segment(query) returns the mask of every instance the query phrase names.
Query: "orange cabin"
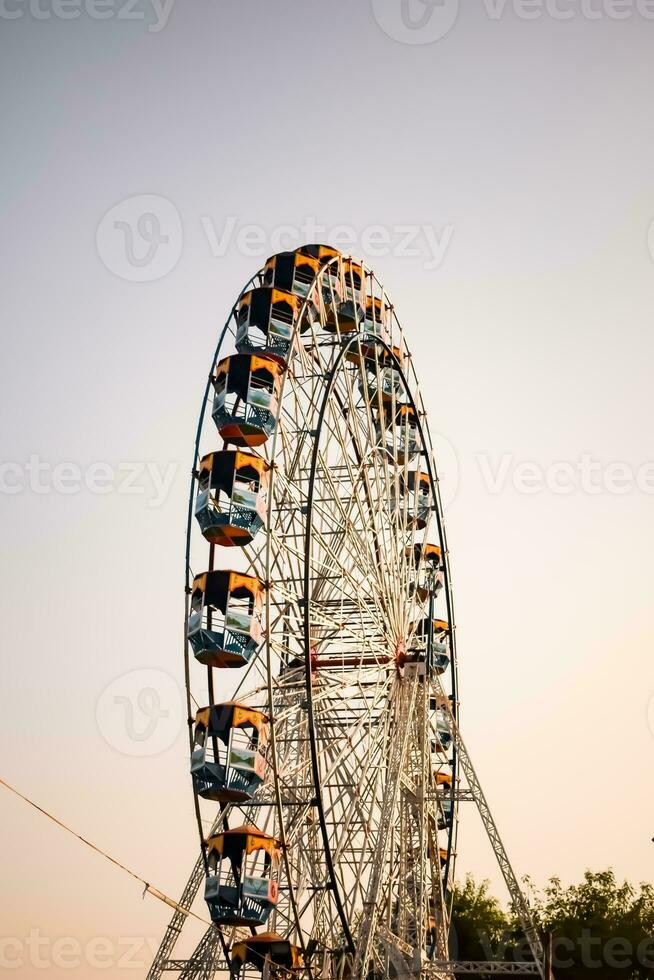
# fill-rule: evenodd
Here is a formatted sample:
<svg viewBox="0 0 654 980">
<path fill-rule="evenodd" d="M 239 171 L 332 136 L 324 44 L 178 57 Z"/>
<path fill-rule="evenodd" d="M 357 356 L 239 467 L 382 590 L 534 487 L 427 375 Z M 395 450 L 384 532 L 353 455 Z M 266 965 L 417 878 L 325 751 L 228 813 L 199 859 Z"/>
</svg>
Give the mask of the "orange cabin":
<svg viewBox="0 0 654 980">
<path fill-rule="evenodd" d="M 322 263 L 319 258 L 310 256 L 297 250 L 279 253 L 268 258 L 264 267 L 263 278 L 265 285 L 274 287 L 279 290 L 284 290 L 294 294 L 302 303 L 306 300 L 307 319 L 304 325 L 305 330 L 319 315 L 320 303 L 320 293 L 315 281 L 319 275 Z"/>
<path fill-rule="evenodd" d="M 231 701 L 200 709 L 196 714 L 194 732 L 194 745 L 191 757 L 191 772 L 195 791 L 203 798 L 221 802 L 243 802 L 250 799 L 264 780 L 266 765 L 263 750 L 267 742 L 269 718 L 263 712 L 238 702 Z"/>
<path fill-rule="evenodd" d="M 212 411 L 212 416 L 222 438 L 233 445 L 255 447 L 263 444 L 274 431 L 282 385 L 283 367 L 278 361 L 270 357 L 251 354 L 236 354 L 224 359 L 218 364 L 213 381 L 215 392 Z"/>
<path fill-rule="evenodd" d="M 342 264 L 343 290 L 342 300 L 338 310 L 338 323 L 340 330 L 346 332 L 354 330 L 363 325 L 365 314 L 365 273 L 362 265 L 350 259 L 345 259 Z"/>
<path fill-rule="evenodd" d="M 213 921 L 221 925 L 263 925 L 267 920 L 271 911 L 278 904 L 279 890 L 277 875 L 281 850 L 280 841 L 251 825 L 243 825 L 210 837 L 207 842 L 207 858 L 208 874 L 205 886 L 205 898 Z"/>
<path fill-rule="evenodd" d="M 266 516 L 266 501 L 270 466 L 265 460 L 251 453 L 237 450 L 224 450 L 206 455 L 201 459 L 198 474 L 198 491 L 195 507 L 195 515 L 204 536 L 210 543 L 225 546 L 243 546 L 249 543 L 264 525 Z"/>
<path fill-rule="evenodd" d="M 187 626 L 187 634 L 196 659 L 204 665 L 221 668 L 242 666 L 248 663 L 257 649 L 262 639 L 262 628 L 261 621 L 264 591 L 264 586 L 258 578 L 229 570 L 211 570 L 194 577 L 191 599 L 191 608 Z"/>
<path fill-rule="evenodd" d="M 263 974 L 265 969 L 268 976 L 286 975 L 289 971 L 300 970 L 304 965 L 303 955 L 300 948 L 281 936 L 274 933 L 264 933 L 257 935 L 251 936 L 233 945 L 231 951 L 231 961 L 240 971 L 248 964 L 254 967 Z"/>
<path fill-rule="evenodd" d="M 402 466 L 415 458 L 419 451 L 419 431 L 417 414 L 412 405 L 400 405 L 394 413 L 386 412 L 381 412 L 377 424 L 378 438 L 385 452 L 389 454 L 395 462 Z"/>
<path fill-rule="evenodd" d="M 236 346 L 239 353 L 252 353 L 273 358 L 284 364 L 289 358 L 293 343 L 295 324 L 299 319 L 303 301 L 301 297 L 290 292 L 274 288 L 258 287 L 243 294 L 240 299 L 236 316 L 237 321 Z"/>
<path fill-rule="evenodd" d="M 378 297 L 370 296 L 366 297 L 364 320 L 362 327 L 365 332 L 374 336 L 379 337 L 384 341 L 388 341 L 389 337 L 388 327 L 390 307 Z"/>
<path fill-rule="evenodd" d="M 344 288 L 340 265 L 341 253 L 336 249 L 330 246 L 318 244 L 307 244 L 295 250 L 301 255 L 316 259 L 319 261 L 322 274 L 320 278 L 320 287 L 326 312 L 326 329 L 334 329 L 333 311 L 343 299 Z"/>
</svg>

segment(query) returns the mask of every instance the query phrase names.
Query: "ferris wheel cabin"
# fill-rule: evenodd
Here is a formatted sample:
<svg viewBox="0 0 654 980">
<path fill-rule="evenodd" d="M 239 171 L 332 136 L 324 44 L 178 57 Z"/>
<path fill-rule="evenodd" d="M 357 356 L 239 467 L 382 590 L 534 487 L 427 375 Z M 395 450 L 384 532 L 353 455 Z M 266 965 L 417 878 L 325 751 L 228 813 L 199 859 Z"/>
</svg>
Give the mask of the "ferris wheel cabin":
<svg viewBox="0 0 654 980">
<path fill-rule="evenodd" d="M 435 720 L 436 734 L 436 738 L 432 740 L 431 747 L 434 754 L 441 755 L 447 753 L 452 743 L 452 738 L 450 730 L 443 708 L 439 708 L 436 712 Z"/>
<path fill-rule="evenodd" d="M 253 926 L 265 924 L 272 909 L 278 904 L 279 890 L 277 875 L 281 850 L 280 841 L 251 825 L 244 825 L 210 837 L 207 842 L 207 854 L 208 874 L 205 885 L 205 897 L 213 923 L 221 925 L 242 925 Z"/>
<path fill-rule="evenodd" d="M 257 287 L 243 294 L 240 300 L 237 313 L 236 347 L 239 353 L 269 357 L 283 363 L 289 358 L 293 340 L 293 329 L 302 304 L 301 298 L 291 292 L 263 287 Z"/>
<path fill-rule="evenodd" d="M 414 561 L 417 566 L 422 560 L 433 569 L 440 569 L 442 566 L 442 550 L 440 545 L 427 542 L 421 542 L 414 544 L 413 549 Z"/>
<path fill-rule="evenodd" d="M 218 364 L 213 382 L 215 392 L 212 411 L 212 417 L 221 436 L 225 441 L 239 447 L 255 447 L 263 444 L 274 431 L 279 398 L 281 390 L 283 366 L 273 358 L 248 354 L 236 354 L 224 359 Z"/>
<path fill-rule="evenodd" d="M 268 730 L 268 718 L 264 713 L 237 702 L 228 702 L 200 709 L 196 715 L 194 733 L 194 746 L 191 758 L 191 773 L 195 790 L 202 798 L 223 802 L 243 802 L 251 798 L 264 779 L 266 764 L 262 750 L 266 743 Z"/>
<path fill-rule="evenodd" d="M 394 411 L 382 411 L 375 425 L 376 434 L 382 451 L 387 453 L 400 465 L 410 462 L 416 457 L 419 451 L 418 424 L 416 410 L 410 405 L 401 405 Z"/>
<path fill-rule="evenodd" d="M 312 318 L 316 318 L 319 314 L 320 308 L 320 299 L 318 289 L 313 283 L 320 270 L 321 264 L 320 259 L 303 254 L 300 250 L 279 253 L 268 258 L 264 267 L 263 280 L 265 285 L 294 294 L 301 301 L 308 298 L 307 310 Z"/>
<path fill-rule="evenodd" d="M 341 330 L 346 331 L 356 330 L 363 323 L 365 315 L 365 274 L 362 266 L 351 260 L 344 260 L 343 265 L 343 298 L 339 306 L 338 317 Z"/>
<path fill-rule="evenodd" d="M 416 627 L 411 649 L 411 653 L 419 660 L 425 660 L 429 651 L 431 666 L 431 672 L 437 676 L 443 674 L 448 668 L 451 662 L 450 643 L 450 624 L 443 620 L 425 618 Z"/>
<path fill-rule="evenodd" d="M 262 633 L 261 618 L 264 587 L 258 578 L 226 570 L 213 570 L 194 577 L 191 598 L 191 609 L 187 625 L 187 634 L 196 659 L 202 664 L 213 667 L 240 667 L 248 663 L 261 642 Z"/>
<path fill-rule="evenodd" d="M 294 972 L 302 969 L 304 965 L 302 952 L 300 948 L 281 936 L 274 933 L 261 933 L 236 943 L 232 946 L 231 955 L 232 964 L 237 969 L 236 977 L 241 978 L 247 977 L 247 966 L 251 966 L 264 977 L 287 977 Z"/>
<path fill-rule="evenodd" d="M 379 338 L 388 344 L 389 339 L 388 324 L 390 307 L 378 297 L 370 296 L 366 297 L 365 311 L 362 326 L 362 331 L 367 334 Z"/>
<path fill-rule="evenodd" d="M 361 378 L 359 382 L 360 391 L 369 399 L 372 408 L 385 413 L 392 410 L 393 403 L 400 403 L 404 387 L 401 368 L 403 361 L 402 353 L 399 348 L 393 348 L 389 351 L 379 345 L 367 344 L 363 342 L 361 347 L 365 360 L 365 378 Z M 347 358 L 358 364 L 357 355 Z"/>
<path fill-rule="evenodd" d="M 337 261 L 341 253 L 336 249 L 330 246 L 319 244 L 307 244 L 295 250 L 301 255 L 318 260 L 320 267 L 329 264 L 321 280 L 321 289 L 323 302 L 326 306 L 327 320 L 329 326 L 334 322 L 331 316 L 331 310 L 333 303 L 337 306 L 343 301 L 343 287 Z"/>
<path fill-rule="evenodd" d="M 416 567 L 422 567 L 424 575 L 414 586 L 415 591 L 424 602 L 431 594 L 435 599 L 443 588 L 445 580 L 442 564 L 442 553 L 441 546 L 425 542 L 416 544 L 411 548 L 407 549 L 406 556 L 409 557 L 412 552 Z"/>
<path fill-rule="evenodd" d="M 406 477 L 402 476 L 400 480 L 400 488 L 401 496 L 407 500 L 410 522 L 418 529 L 423 529 L 426 525 L 433 507 L 433 497 L 431 489 L 431 481 L 428 473 L 417 471 L 410 471 Z"/>
<path fill-rule="evenodd" d="M 438 823 L 438 828 L 442 830 L 452 826 L 454 810 L 453 793 L 454 785 L 454 781 L 451 773 L 437 769 L 434 773 L 434 779 L 439 806 Z"/>
<path fill-rule="evenodd" d="M 203 456 L 198 473 L 198 490 L 195 506 L 195 515 L 204 536 L 210 543 L 226 546 L 242 546 L 248 544 L 265 524 L 269 464 L 263 459 L 253 454 L 237 450 L 223 450 Z"/>
</svg>

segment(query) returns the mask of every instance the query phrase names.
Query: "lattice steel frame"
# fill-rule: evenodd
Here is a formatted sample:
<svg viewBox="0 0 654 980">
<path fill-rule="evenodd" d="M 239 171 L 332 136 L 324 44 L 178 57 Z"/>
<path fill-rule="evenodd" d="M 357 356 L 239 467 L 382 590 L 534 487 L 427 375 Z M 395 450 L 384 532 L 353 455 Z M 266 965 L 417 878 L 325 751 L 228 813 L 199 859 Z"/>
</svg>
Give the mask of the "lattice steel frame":
<svg viewBox="0 0 654 980">
<path fill-rule="evenodd" d="M 506 965 L 456 963 L 456 972 L 543 972 L 543 949 L 459 731 L 455 625 L 448 552 L 436 469 L 417 378 L 401 327 L 389 303 L 391 336 L 386 339 L 366 337 L 364 354 L 360 322 L 356 331 L 341 329 L 338 304 L 330 274 L 336 268 L 347 283 L 348 269 L 340 258 L 324 266 L 316 282 L 323 298 L 319 321 L 302 334 L 299 326 L 308 314 L 308 299 L 295 323 L 295 354 L 287 369 L 274 435 L 261 450 L 272 465 L 266 531 L 244 551 L 248 571 L 266 582 L 266 636 L 260 653 L 239 678 L 234 696 L 266 709 L 273 719 L 267 782 L 251 803 L 239 808 L 244 817 L 278 834 L 283 845 L 282 900 L 273 917 L 274 928 L 300 945 L 306 955 L 308 980 L 340 975 L 366 978 L 371 963 L 380 975 L 451 976 L 455 968 L 447 953 L 449 910 L 438 859 L 438 842 L 444 836 L 447 854 L 444 879 L 450 882 L 456 853 L 458 799 L 474 798 L 534 956 L 534 962 Z M 448 699 L 439 678 L 421 679 L 418 669 L 401 668 L 397 651 L 412 645 L 420 615 L 431 614 L 415 587 L 426 567 L 414 559 L 413 545 L 435 534 L 442 549 L 444 615 L 450 623 L 452 665 Z M 384 371 L 389 363 L 401 380 L 401 400 L 416 411 L 419 470 L 428 471 L 433 505 L 423 533 L 417 533 L 407 493 L 401 500 L 401 478 L 410 471 L 409 460 L 396 464 L 409 438 L 408 426 L 392 428 L 391 455 L 380 450 L 387 443 L 387 427 L 374 428 L 383 410 L 380 392 Z M 188 960 L 171 958 L 186 916 L 176 910 L 147 979 L 157 980 L 165 970 L 186 977 L 207 977 L 230 968 L 229 947 L 236 931 L 210 927 Z M 436 695 L 453 737 L 447 764 L 453 774 L 453 818 L 445 833 L 436 829 L 443 802 L 431 787 L 430 742 L 437 734 L 428 708 Z M 213 372 L 218 359 L 232 351 L 237 301 L 220 337 L 205 390 L 195 443 L 188 516 L 186 566 L 186 617 L 198 537 L 193 526 L 196 475 Z M 194 799 L 203 850 L 179 902 L 189 909 L 205 875 L 204 841 L 208 827 L 229 826 L 229 807 L 205 824 L 200 799 Z M 189 724 L 194 712 L 197 671 L 184 641 Z M 202 704 L 223 700 L 215 673 L 207 669 Z M 382 284 L 366 269 L 365 288 L 388 304 Z M 429 948 L 425 925 L 433 909 L 437 935 Z M 377 405 L 368 388 L 372 347 Z M 406 851 L 398 820 L 413 844 L 410 856 Z M 458 785 L 459 766 L 469 786 L 467 795 Z M 213 568 L 217 550 L 210 548 L 208 566 Z M 261 272 L 244 288 L 261 283 Z M 345 661 L 359 657 L 354 671 Z"/>
</svg>

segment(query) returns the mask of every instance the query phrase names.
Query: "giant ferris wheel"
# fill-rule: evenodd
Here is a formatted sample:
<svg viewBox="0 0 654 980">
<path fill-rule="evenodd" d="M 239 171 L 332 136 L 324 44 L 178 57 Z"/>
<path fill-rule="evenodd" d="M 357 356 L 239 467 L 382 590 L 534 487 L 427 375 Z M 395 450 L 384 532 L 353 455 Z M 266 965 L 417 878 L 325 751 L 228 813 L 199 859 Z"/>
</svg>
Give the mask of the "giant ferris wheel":
<svg viewBox="0 0 654 980">
<path fill-rule="evenodd" d="M 399 321 L 383 285 L 362 262 L 321 244 L 272 256 L 239 296 L 219 339 L 203 398 L 195 445 L 187 532 L 184 644 L 192 781 L 201 852 L 149 973 L 150 980 L 163 976 L 367 980 L 405 976 L 446 977 L 463 972 L 544 973 L 543 950 L 459 732 L 456 651 L 452 589 L 436 465 L 414 363 Z M 518 964 L 460 963 L 447 945 L 461 800 L 476 801 L 533 955 Z M 175 946 L 196 893 L 203 888 L 210 925 L 192 955 L 175 959 Z"/>
</svg>

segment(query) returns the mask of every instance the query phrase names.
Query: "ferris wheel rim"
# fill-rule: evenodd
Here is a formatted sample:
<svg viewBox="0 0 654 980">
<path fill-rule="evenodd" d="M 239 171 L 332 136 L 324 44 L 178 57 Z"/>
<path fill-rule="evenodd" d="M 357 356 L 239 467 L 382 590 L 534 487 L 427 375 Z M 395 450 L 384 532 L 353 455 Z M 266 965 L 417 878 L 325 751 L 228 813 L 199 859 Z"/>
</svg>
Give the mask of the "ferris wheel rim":
<svg viewBox="0 0 654 980">
<path fill-rule="evenodd" d="M 424 407 L 413 363 L 409 358 L 419 405 L 403 367 L 397 359 L 390 345 L 376 338 L 392 358 L 395 366 L 401 373 L 404 388 L 416 413 L 417 422 L 429 474 L 430 486 L 436 502 L 437 528 L 443 547 L 443 564 L 445 576 L 445 590 L 448 613 L 451 625 L 452 663 L 452 683 L 456 698 L 456 672 L 457 662 L 449 556 L 446 543 L 439 488 L 428 427 L 423 425 L 422 418 Z M 206 411 L 211 385 L 211 372 L 205 388 L 196 435 L 194 458 L 189 497 L 186 549 L 186 598 L 188 614 L 188 598 L 191 568 L 190 557 L 194 494 L 197 481 L 195 472 L 199 457 L 199 446 L 206 418 Z M 320 416 L 324 415 L 332 385 L 347 350 L 361 341 L 358 329 L 344 342 L 337 328 L 336 335 L 341 343 L 341 349 L 325 386 Z M 258 271 L 248 282 L 239 295 L 221 332 L 212 363 L 211 371 L 215 368 L 234 319 L 241 298 L 251 286 L 262 282 L 262 270 Z M 185 673 L 191 749 L 193 744 L 191 701 L 193 697 L 190 682 L 188 641 L 185 634 Z M 355 261 L 353 257 L 338 256 L 323 265 L 315 280 L 317 282 L 327 274 L 329 268 L 342 262 Z M 284 830 L 283 806 L 279 792 L 279 779 L 273 780 L 277 797 L 275 805 L 279 815 L 279 827 Z M 197 819 L 204 853 L 204 836 L 198 794 L 194 792 Z M 270 568 L 270 547 L 266 546 L 266 602 L 269 602 Z M 309 498 L 311 507 L 313 504 L 313 482 L 315 478 L 315 461 L 319 439 L 316 434 L 313 454 L 312 487 Z M 310 656 L 305 656 L 305 687 L 311 693 Z M 309 651 L 309 601 L 305 608 L 305 649 Z M 350 949 L 354 951 L 354 943 L 344 913 L 341 919 Z M 330 871 L 333 893 L 340 900 L 333 864 Z M 331 851 L 326 833 L 323 839 L 325 857 L 331 863 Z M 381 286 L 383 298 L 387 296 L 384 288 L 371 271 L 360 263 L 366 274 Z M 275 450 L 279 427 L 276 425 L 271 446 L 271 459 L 275 458 Z M 272 759 L 276 760 L 274 724 L 271 728 Z M 271 672 L 268 668 L 269 704 L 272 708 Z M 311 523 L 307 514 L 307 549 L 311 536 Z M 316 792 L 319 786 L 319 774 L 312 764 Z M 287 365 L 283 381 L 284 388 L 288 384 L 291 374 Z M 303 931 L 297 918 L 297 932 L 303 946 Z M 276 421 L 280 418 L 283 406 L 280 396 Z M 268 667 L 270 665 L 270 645 L 266 639 Z M 390 303 L 391 315 L 399 325 L 394 307 Z M 270 512 L 274 495 L 271 490 L 268 503 Z M 294 337 L 299 336 L 299 317 L 294 332 Z M 324 822 L 323 805 L 320 801 L 319 814 Z M 450 853 L 452 849 L 452 832 L 448 836 Z M 315 753 L 315 737 L 311 738 L 312 753 Z M 305 572 L 309 574 L 305 547 Z M 452 820 L 452 828 L 457 827 L 457 819 Z M 310 695 L 311 711 L 313 715 L 313 699 Z M 270 533 L 270 526 L 264 531 L 267 537 Z M 308 297 L 301 308 L 306 310 Z M 315 718 L 311 728 L 315 735 Z"/>
</svg>

